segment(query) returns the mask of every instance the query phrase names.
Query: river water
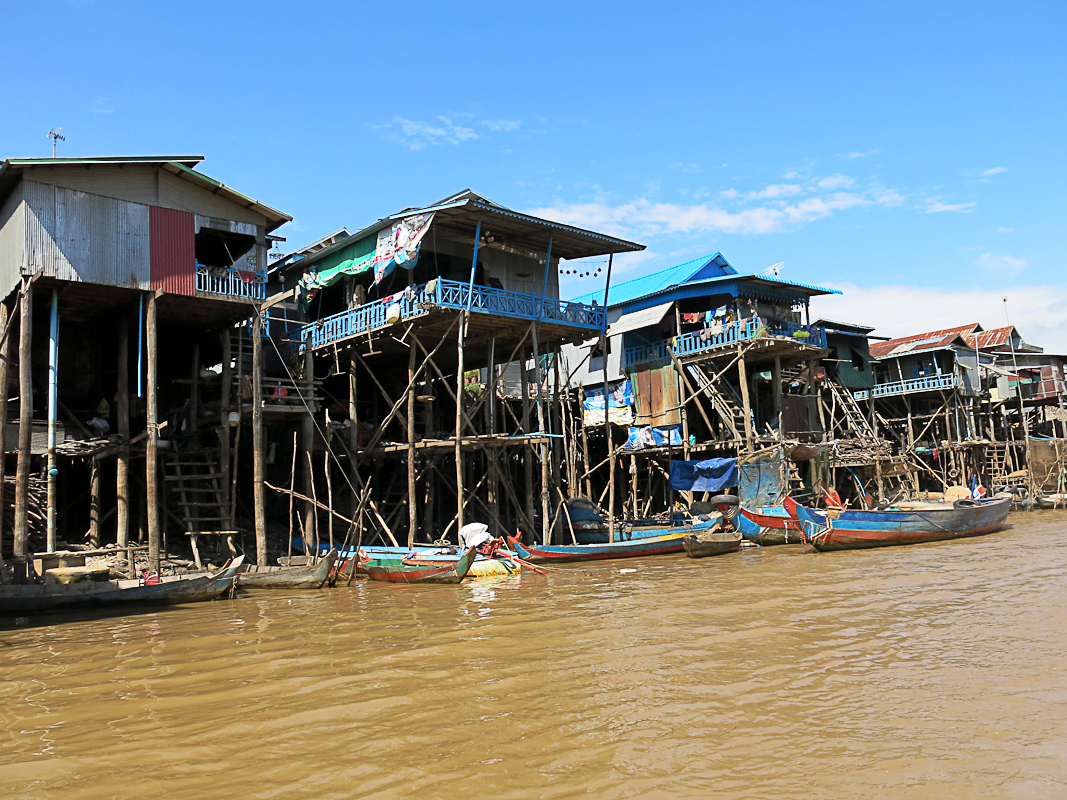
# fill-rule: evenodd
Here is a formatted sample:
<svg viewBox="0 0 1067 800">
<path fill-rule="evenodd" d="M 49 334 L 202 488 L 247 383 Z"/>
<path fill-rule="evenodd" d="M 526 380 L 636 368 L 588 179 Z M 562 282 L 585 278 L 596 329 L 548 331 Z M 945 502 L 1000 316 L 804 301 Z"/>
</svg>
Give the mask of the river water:
<svg viewBox="0 0 1067 800">
<path fill-rule="evenodd" d="M 679 556 L 563 567 L 546 577 L 531 575 L 454 586 L 410 587 L 364 582 L 350 589 L 266 593 L 120 617 L 11 620 L 0 633 L 0 798 L 569 798 L 1063 798 L 1067 790 L 1067 512 L 1012 515 L 1013 529 L 974 540 L 819 555 L 798 544 L 695 561 Z"/>
</svg>

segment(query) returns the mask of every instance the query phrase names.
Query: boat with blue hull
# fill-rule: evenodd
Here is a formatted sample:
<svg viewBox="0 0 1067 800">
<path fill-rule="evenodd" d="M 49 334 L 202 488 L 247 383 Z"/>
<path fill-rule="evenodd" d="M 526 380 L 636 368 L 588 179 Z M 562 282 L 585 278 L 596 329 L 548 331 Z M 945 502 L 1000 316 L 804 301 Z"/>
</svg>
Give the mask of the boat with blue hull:
<svg viewBox="0 0 1067 800">
<path fill-rule="evenodd" d="M 558 545 L 523 544 L 515 537 L 508 537 L 509 542 L 520 558 L 534 562 L 575 562 L 651 556 L 682 552 L 684 548 L 683 537 L 719 530 L 720 519 L 709 522 L 657 530 L 638 530 L 621 532 L 619 540 L 607 543 Z"/>
<path fill-rule="evenodd" d="M 784 506 L 764 506 L 748 509 L 742 506 L 738 510 L 738 515 L 735 519 L 738 529 L 746 540 L 753 542 L 762 546 L 786 544 L 798 544 L 802 542 L 801 523 L 790 515 Z"/>
<path fill-rule="evenodd" d="M 808 508 L 787 497 L 784 504 L 789 513 L 802 524 L 805 540 L 821 551 L 860 549 L 938 541 L 976 536 L 994 532 L 1002 528 L 1009 513 L 1011 498 L 1005 497 L 983 500 L 966 500 L 953 503 L 926 503 L 908 504 L 871 511 L 825 511 Z"/>
</svg>

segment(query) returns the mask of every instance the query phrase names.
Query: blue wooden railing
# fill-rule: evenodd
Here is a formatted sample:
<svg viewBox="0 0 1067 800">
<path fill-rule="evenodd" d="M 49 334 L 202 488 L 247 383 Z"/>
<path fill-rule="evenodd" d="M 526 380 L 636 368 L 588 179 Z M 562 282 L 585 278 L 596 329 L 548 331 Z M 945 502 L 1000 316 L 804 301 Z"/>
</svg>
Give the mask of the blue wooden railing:
<svg viewBox="0 0 1067 800">
<path fill-rule="evenodd" d="M 623 367 L 655 360 L 669 358 L 668 347 L 680 358 L 744 341 L 764 337 L 788 339 L 822 348 L 827 347 L 825 330 L 815 326 L 806 326 L 795 323 L 772 320 L 765 322 L 756 318 L 749 318 L 728 323 L 717 333 L 703 335 L 704 331 L 695 331 L 676 337 L 673 341 L 665 340 L 651 345 L 629 348 L 624 351 Z"/>
<path fill-rule="evenodd" d="M 945 389 L 954 389 L 960 384 L 957 376 L 953 374 L 945 374 L 909 379 L 877 384 L 870 390 L 864 390 L 853 392 L 854 397 L 859 400 L 864 400 L 870 398 L 872 391 L 875 398 L 880 397 L 907 394 L 916 392 Z"/>
<path fill-rule="evenodd" d="M 243 277 L 239 271 L 228 268 L 211 268 L 197 263 L 196 272 L 196 291 L 226 295 L 233 297 L 263 300 L 266 296 L 266 285 L 261 275 L 255 275 L 253 280 L 246 280 L 248 273 Z"/>
<path fill-rule="evenodd" d="M 596 331 L 600 330 L 604 322 L 604 310 L 600 307 L 524 294 L 476 285 L 470 293 L 469 284 L 437 278 L 417 289 L 413 295 L 401 295 L 368 303 L 305 325 L 300 337 L 316 348 L 392 324 L 388 318 L 390 306 L 395 305 L 396 322 L 424 315 L 435 309 L 466 310 L 469 304 L 471 312 L 550 322 Z"/>
</svg>

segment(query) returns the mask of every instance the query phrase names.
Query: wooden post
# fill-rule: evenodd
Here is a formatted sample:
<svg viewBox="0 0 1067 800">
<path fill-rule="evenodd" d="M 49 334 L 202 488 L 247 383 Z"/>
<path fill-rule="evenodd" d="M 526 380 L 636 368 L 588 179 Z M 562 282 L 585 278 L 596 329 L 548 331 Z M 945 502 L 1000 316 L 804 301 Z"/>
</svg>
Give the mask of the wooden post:
<svg viewBox="0 0 1067 800">
<path fill-rule="evenodd" d="M 307 456 L 302 467 L 304 479 L 303 486 L 305 496 L 311 498 L 314 494 L 314 484 L 313 463 L 310 457 L 314 447 L 315 431 L 315 423 L 313 415 L 313 406 L 310 406 L 302 418 L 302 446 Z M 305 535 L 311 540 L 312 548 L 317 548 L 318 538 L 317 512 L 312 503 L 305 501 L 304 506 L 304 523 Z M 314 378 L 314 353 L 309 339 L 305 345 L 305 379 L 307 383 L 309 405 L 313 396 Z"/>
<path fill-rule="evenodd" d="M 464 354 L 464 346 L 466 327 L 468 320 L 467 312 L 461 312 L 461 318 L 458 325 L 457 344 L 457 377 L 455 427 L 455 459 L 457 499 L 457 533 L 464 525 L 464 479 L 462 439 L 463 404 L 465 395 Z M 475 270 L 472 266 L 472 275 Z"/>
<path fill-rule="evenodd" d="M 223 506 L 227 529 L 234 529 L 234 510 L 231 501 L 230 483 L 231 479 L 231 439 L 229 417 L 231 410 L 232 367 L 231 338 L 231 329 L 227 327 L 221 331 L 221 372 L 220 415 L 218 432 L 220 451 L 220 468 Z"/>
<path fill-rule="evenodd" d="M 100 512 L 101 499 L 100 494 L 101 480 L 99 459 L 94 456 L 91 460 L 90 473 L 90 512 L 89 543 L 91 548 L 97 548 L 101 547 L 100 524 L 101 519 Z"/>
<path fill-rule="evenodd" d="M 348 380 L 349 396 L 349 417 L 350 421 L 349 434 L 349 460 L 352 512 L 352 518 L 356 519 L 359 506 L 359 492 L 358 487 L 360 483 L 357 467 L 358 441 L 358 416 L 356 400 L 357 394 L 357 375 L 358 363 L 350 349 L 349 354 Z"/>
<path fill-rule="evenodd" d="M 549 506 L 550 506 L 548 449 L 545 442 L 538 444 L 541 478 L 540 504 L 541 508 L 542 544 L 550 545 L 551 525 Z M 538 433 L 543 436 L 545 432 L 545 423 L 544 406 L 541 396 L 542 373 L 540 368 L 539 335 L 540 323 L 535 323 L 533 331 L 532 343 L 535 375 L 537 376 L 537 384 L 534 401 L 536 407 L 538 423 Z"/>
<path fill-rule="evenodd" d="M 58 364 L 58 291 L 53 287 L 51 300 L 48 359 L 47 430 L 47 446 L 46 469 L 47 473 L 46 548 L 48 552 L 55 552 L 57 541 L 57 480 L 58 470 L 56 461 Z"/>
<path fill-rule="evenodd" d="M 4 487 L 6 451 L 7 410 L 11 336 L 9 328 L 10 322 L 10 311 L 5 303 L 0 302 L 0 329 L 7 331 L 0 346 L 0 542 L 3 538 L 3 530 L 6 507 L 6 503 Z M 0 565 L 0 571 L 4 566 Z"/>
<path fill-rule="evenodd" d="M 782 384 L 781 363 L 781 356 L 775 356 L 773 363 L 772 374 L 773 413 L 778 423 L 778 439 L 783 440 L 784 438 L 781 426 Z"/>
<path fill-rule="evenodd" d="M 604 425 L 609 471 L 609 489 L 608 524 L 609 542 L 615 542 L 615 470 L 613 438 L 610 420 L 608 368 L 609 364 L 608 313 L 608 300 L 613 262 L 613 252 L 609 257 L 605 280 L 604 303 L 604 322 L 601 330 L 602 380 L 604 399 L 604 412 L 605 416 Z"/>
<path fill-rule="evenodd" d="M 199 396 L 200 350 L 198 341 L 193 343 L 192 352 L 190 396 L 190 412 L 189 416 L 190 430 L 194 432 L 197 430 L 197 422 L 198 418 L 200 401 Z"/>
<path fill-rule="evenodd" d="M 121 547 L 127 547 L 129 540 L 129 473 L 130 451 L 129 374 L 128 364 L 129 358 L 129 316 L 123 315 L 118 325 L 117 388 L 115 402 L 116 427 L 120 440 L 120 444 L 116 457 L 116 542 Z"/>
<path fill-rule="evenodd" d="M 158 485 L 158 450 L 159 432 L 158 428 L 157 341 L 157 298 L 153 291 L 148 296 L 146 315 L 146 377 L 147 429 L 148 437 L 146 445 L 146 495 L 149 559 L 149 570 L 158 572 L 160 568 L 161 548 L 160 509 Z"/>
<path fill-rule="evenodd" d="M 264 487 L 265 471 L 265 434 L 263 420 L 263 366 L 262 343 L 262 316 L 257 308 L 252 318 L 253 362 L 252 422 L 253 432 L 253 495 L 257 564 L 266 566 L 268 557 L 266 531 L 265 491 Z"/>
<path fill-rule="evenodd" d="M 583 473 L 585 474 L 584 485 L 585 496 L 592 500 L 592 479 L 589 471 L 590 463 L 588 436 L 584 419 L 584 403 L 581 408 L 582 414 L 582 418 L 580 422 L 581 428 L 581 438 L 583 454 Z"/>
<path fill-rule="evenodd" d="M 746 445 L 746 449 L 750 452 L 754 450 L 754 436 L 752 416 L 747 371 L 745 359 L 741 353 L 741 346 L 739 343 L 738 348 L 739 353 L 738 364 L 739 381 L 741 393 L 744 421 Z"/>
<path fill-rule="evenodd" d="M 30 465 L 33 403 L 31 362 L 32 342 L 32 289 L 28 280 L 24 278 L 20 303 L 19 373 L 20 393 L 20 413 L 14 523 L 14 558 L 25 558 L 29 555 L 28 540 L 28 486 Z"/>
<path fill-rule="evenodd" d="M 526 444 L 523 449 L 524 459 L 524 488 L 527 520 L 532 523 L 534 516 L 533 478 L 533 450 L 532 445 Z M 529 392 L 527 362 L 525 350 L 520 352 L 520 362 L 522 409 L 522 430 L 524 436 L 529 434 L 530 424 L 530 396 Z M 534 531 L 530 531 L 530 535 L 534 536 Z"/>
<path fill-rule="evenodd" d="M 416 478 L 415 469 L 415 459 L 416 455 L 415 440 L 415 383 L 416 361 L 416 346 L 412 341 L 409 346 L 407 406 L 407 429 L 408 435 L 407 458 L 407 483 L 409 527 L 408 532 L 408 547 L 412 547 L 415 542 L 417 527 Z"/>
</svg>

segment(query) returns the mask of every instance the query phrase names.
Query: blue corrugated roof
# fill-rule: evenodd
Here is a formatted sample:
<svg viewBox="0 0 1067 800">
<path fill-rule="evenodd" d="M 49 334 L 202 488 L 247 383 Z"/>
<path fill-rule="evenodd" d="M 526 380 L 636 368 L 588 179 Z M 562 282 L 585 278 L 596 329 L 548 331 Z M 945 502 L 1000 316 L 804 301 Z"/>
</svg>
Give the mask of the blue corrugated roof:
<svg viewBox="0 0 1067 800">
<path fill-rule="evenodd" d="M 838 290 L 785 280 L 765 275 L 740 275 L 718 252 L 663 270 L 620 283 L 611 285 L 608 297 L 610 308 L 628 305 L 641 305 L 635 301 L 644 299 L 650 303 L 663 301 L 652 299 L 680 286 L 691 288 L 707 286 L 728 281 L 743 283 L 751 281 L 780 286 L 784 289 L 803 289 L 805 294 L 842 294 Z M 601 290 L 573 298 L 574 302 L 603 304 L 604 291 Z"/>
<path fill-rule="evenodd" d="M 698 278 L 716 277 L 737 274 L 733 268 L 720 253 L 714 253 L 653 273 L 611 285 L 608 298 L 612 307 L 691 281 Z M 595 301 L 599 305 L 603 305 L 604 291 L 600 290 L 588 294 L 573 298 L 575 302 L 590 304 Z"/>
</svg>

